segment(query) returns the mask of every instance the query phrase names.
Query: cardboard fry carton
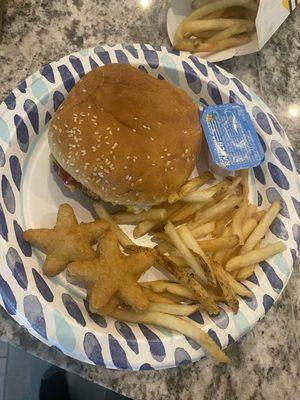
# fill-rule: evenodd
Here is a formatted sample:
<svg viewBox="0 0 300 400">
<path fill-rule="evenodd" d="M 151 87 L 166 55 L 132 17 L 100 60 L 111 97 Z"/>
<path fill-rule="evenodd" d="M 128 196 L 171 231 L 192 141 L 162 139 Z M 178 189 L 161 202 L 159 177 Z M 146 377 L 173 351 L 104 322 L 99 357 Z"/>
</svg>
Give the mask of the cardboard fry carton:
<svg viewBox="0 0 300 400">
<path fill-rule="evenodd" d="M 224 50 L 213 54 L 203 53 L 196 54 L 211 61 L 220 61 L 231 58 L 231 57 L 249 54 L 259 51 L 277 30 L 284 21 L 300 2 L 300 0 L 260 0 L 257 16 L 255 21 L 256 27 L 256 32 L 253 34 L 251 42 L 240 46 Z M 178 25 L 184 18 L 192 12 L 192 0 L 172 0 L 167 19 L 167 26 L 169 38 L 172 44 L 175 32 Z"/>
</svg>

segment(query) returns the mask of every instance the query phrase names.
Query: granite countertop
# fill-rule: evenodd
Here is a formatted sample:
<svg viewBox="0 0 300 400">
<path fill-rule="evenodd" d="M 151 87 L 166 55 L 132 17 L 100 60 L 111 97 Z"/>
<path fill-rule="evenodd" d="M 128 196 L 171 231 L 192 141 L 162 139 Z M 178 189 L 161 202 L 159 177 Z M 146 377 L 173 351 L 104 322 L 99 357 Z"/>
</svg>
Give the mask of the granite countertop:
<svg viewBox="0 0 300 400">
<path fill-rule="evenodd" d="M 299 353 L 300 335 L 300 273 L 297 265 L 290 281 L 281 297 L 265 318 L 248 334 L 227 350 L 232 361 L 230 365 L 224 366 L 217 365 L 208 358 L 187 366 L 169 370 L 132 373 L 105 370 L 75 361 L 46 346 L 32 337 L 1 309 L 0 338 L 24 349 L 30 353 L 95 382 L 135 399 L 178 399 L 182 400 L 193 399 L 237 399 L 241 400 L 260 399 L 300 399 L 299 377 L 300 363 Z M 6 0 L 4 6 L 3 36 L 0 45 L 0 95 L 1 99 L 23 79 L 45 64 L 79 49 L 105 43 L 112 44 L 120 42 L 142 42 L 169 46 L 166 29 L 166 15 L 169 1 L 159 0 L 51 0 Z M 299 6 L 262 50 L 257 54 L 231 59 L 220 64 L 241 79 L 262 97 L 278 117 L 290 138 L 298 157 L 300 153 L 300 81 L 299 76 L 300 54 L 300 8 Z M 295 161 L 299 167 L 299 158 Z"/>
</svg>

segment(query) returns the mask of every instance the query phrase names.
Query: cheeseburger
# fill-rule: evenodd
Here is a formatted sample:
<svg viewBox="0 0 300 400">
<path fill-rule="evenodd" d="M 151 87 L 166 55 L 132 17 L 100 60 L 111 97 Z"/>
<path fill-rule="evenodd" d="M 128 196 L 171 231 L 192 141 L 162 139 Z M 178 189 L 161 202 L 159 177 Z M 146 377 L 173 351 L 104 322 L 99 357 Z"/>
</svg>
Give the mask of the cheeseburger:
<svg viewBox="0 0 300 400">
<path fill-rule="evenodd" d="M 166 81 L 154 78 L 148 74 L 128 65 L 112 64 L 95 69 L 87 74 L 74 86 L 69 95 L 54 115 L 49 133 L 49 143 L 53 159 L 59 175 L 70 188 L 79 187 L 91 197 L 115 204 L 141 209 L 163 202 L 185 182 L 194 168 L 200 150 L 202 138 L 202 130 L 199 123 L 198 108 L 186 93 Z"/>
</svg>

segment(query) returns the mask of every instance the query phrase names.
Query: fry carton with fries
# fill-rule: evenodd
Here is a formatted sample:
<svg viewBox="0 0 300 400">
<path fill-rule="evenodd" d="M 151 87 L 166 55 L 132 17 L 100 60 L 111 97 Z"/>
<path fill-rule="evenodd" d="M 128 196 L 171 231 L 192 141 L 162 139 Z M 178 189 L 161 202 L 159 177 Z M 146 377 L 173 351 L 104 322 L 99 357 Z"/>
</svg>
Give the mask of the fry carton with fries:
<svg viewBox="0 0 300 400">
<path fill-rule="evenodd" d="M 299 0 L 202 0 L 172 0 L 167 21 L 169 37 L 175 49 L 196 53 L 213 61 L 220 61 L 233 57 L 252 53 L 260 50 L 276 31 L 292 11 L 299 4 Z"/>
</svg>

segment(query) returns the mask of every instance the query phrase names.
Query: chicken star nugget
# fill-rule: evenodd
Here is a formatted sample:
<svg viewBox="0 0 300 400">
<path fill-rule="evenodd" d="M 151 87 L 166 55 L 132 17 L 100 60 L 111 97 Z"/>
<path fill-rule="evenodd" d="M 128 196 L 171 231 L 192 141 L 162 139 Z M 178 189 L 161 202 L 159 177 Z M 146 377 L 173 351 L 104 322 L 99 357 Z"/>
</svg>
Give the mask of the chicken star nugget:
<svg viewBox="0 0 300 400">
<path fill-rule="evenodd" d="M 97 255 L 91 245 L 96 243 L 99 238 L 110 226 L 108 222 L 99 220 L 88 223 L 78 223 L 72 207 L 68 204 L 61 204 L 58 211 L 56 223 L 53 229 L 29 229 L 24 232 L 24 239 L 35 245 L 47 255 L 42 268 L 45 275 L 50 276 L 55 276 L 64 270 L 69 262 L 79 260 L 94 259 Z"/>
<path fill-rule="evenodd" d="M 116 295 L 125 303 L 137 310 L 143 310 L 147 309 L 149 302 L 141 287 L 137 282 L 138 276 L 147 270 L 153 265 L 154 257 L 150 250 L 127 256 L 120 251 L 117 238 L 112 232 L 105 232 L 99 241 L 98 250 L 98 257 L 90 261 L 78 261 L 70 263 L 67 268 L 67 274 L 69 278 L 82 282 L 87 288 L 90 312 L 101 313 L 106 305 L 108 305 L 111 299 Z"/>
</svg>

